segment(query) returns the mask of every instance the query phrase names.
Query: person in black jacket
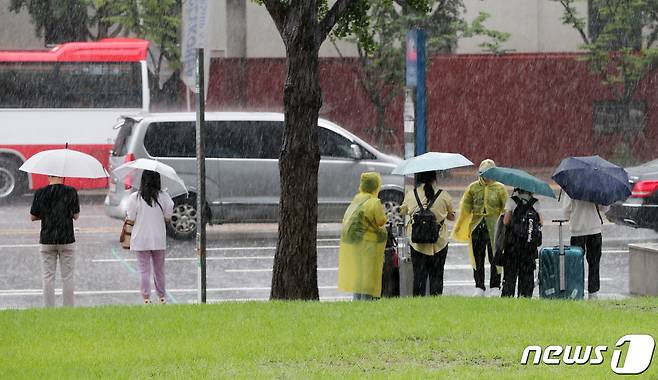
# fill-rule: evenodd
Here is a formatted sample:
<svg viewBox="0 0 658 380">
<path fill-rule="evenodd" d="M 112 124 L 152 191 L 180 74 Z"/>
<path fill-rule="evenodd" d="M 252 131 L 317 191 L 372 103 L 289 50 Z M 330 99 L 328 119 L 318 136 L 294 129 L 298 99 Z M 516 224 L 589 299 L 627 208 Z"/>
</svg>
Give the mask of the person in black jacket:
<svg viewBox="0 0 658 380">
<path fill-rule="evenodd" d="M 43 288 L 44 306 L 49 307 L 55 307 L 54 281 L 58 259 L 60 263 L 60 268 L 63 285 L 63 306 L 74 306 L 74 244 L 75 240 L 73 226 L 73 220 L 78 219 L 80 209 L 77 191 L 73 188 L 63 184 L 64 178 L 60 177 L 48 176 L 49 185 L 36 191 L 34 197 L 30 212 L 32 221 L 41 221 L 40 244 L 43 280 Z"/>
</svg>

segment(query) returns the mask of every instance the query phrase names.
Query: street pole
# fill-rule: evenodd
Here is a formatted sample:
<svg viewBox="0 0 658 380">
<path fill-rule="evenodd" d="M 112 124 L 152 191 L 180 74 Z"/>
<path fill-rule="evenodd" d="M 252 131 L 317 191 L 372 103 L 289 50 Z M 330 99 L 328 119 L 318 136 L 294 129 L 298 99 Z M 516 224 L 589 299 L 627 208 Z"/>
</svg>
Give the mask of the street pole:
<svg viewBox="0 0 658 380">
<path fill-rule="evenodd" d="M 427 148 L 426 136 L 425 113 L 426 104 L 425 99 L 425 34 L 422 30 L 412 29 L 407 33 L 406 44 L 406 75 L 404 111 L 404 156 L 406 160 L 426 152 Z M 409 247 L 405 246 L 403 259 L 399 267 L 400 279 L 400 296 L 412 296 L 412 284 L 413 272 L 410 257 Z M 407 175 L 405 179 L 405 192 L 415 188 L 415 179 L 413 175 Z M 408 238 L 403 244 L 408 244 Z"/>
<path fill-rule="evenodd" d="M 197 219 L 196 247 L 198 259 L 198 301 L 201 303 L 206 303 L 206 290 L 207 285 L 206 278 L 206 220 L 205 209 L 206 202 L 205 147 L 205 102 L 204 79 L 204 52 L 203 48 L 197 48 L 196 71 L 196 92 L 195 96 L 196 116 L 196 152 L 197 186 L 197 195 L 196 199 Z"/>
</svg>

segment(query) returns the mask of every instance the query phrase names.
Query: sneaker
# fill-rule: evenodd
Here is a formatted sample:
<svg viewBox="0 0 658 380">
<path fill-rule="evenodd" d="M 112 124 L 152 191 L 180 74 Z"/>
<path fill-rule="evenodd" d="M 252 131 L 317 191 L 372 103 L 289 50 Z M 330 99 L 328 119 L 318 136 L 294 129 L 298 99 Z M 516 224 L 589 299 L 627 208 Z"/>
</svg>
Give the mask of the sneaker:
<svg viewBox="0 0 658 380">
<path fill-rule="evenodd" d="M 167 297 L 160 297 L 159 300 L 160 304 L 165 304 L 167 303 L 166 298 Z"/>
<path fill-rule="evenodd" d="M 592 292 L 594 293 L 589 293 L 588 296 L 588 300 L 597 300 L 598 298 L 598 293 L 596 292 Z"/>
<path fill-rule="evenodd" d="M 152 303 L 150 299 L 144 299 L 144 304 L 150 304 Z"/>
<path fill-rule="evenodd" d="M 476 288 L 473 295 L 475 297 L 484 297 L 485 295 L 485 290 L 478 288 Z"/>
</svg>

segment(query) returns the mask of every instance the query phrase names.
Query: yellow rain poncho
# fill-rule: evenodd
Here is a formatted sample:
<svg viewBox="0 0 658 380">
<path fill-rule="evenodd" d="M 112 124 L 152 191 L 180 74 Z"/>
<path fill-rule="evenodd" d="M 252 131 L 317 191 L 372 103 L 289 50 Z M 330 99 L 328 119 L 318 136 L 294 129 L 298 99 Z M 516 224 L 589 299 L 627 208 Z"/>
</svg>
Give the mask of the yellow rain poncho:
<svg viewBox="0 0 658 380">
<path fill-rule="evenodd" d="M 384 209 L 378 197 L 381 180 L 379 173 L 369 172 L 362 174 L 359 192 L 353 199 L 344 216 L 342 223 L 342 229 L 339 252 L 338 289 L 344 292 L 366 294 L 376 297 L 381 297 L 382 273 L 387 232 L 384 226 L 387 220 Z"/>
<path fill-rule="evenodd" d="M 467 188 L 460 203 L 460 209 L 459 216 L 454 228 L 452 236 L 454 240 L 469 243 L 469 257 L 471 265 L 474 269 L 476 268 L 471 237 L 472 232 L 484 218 L 492 247 L 495 247 L 495 238 L 496 224 L 500 216 L 503 212 L 508 196 L 507 191 L 501 183 L 495 181 L 488 184 L 481 178 L 479 180 L 470 184 Z"/>
</svg>

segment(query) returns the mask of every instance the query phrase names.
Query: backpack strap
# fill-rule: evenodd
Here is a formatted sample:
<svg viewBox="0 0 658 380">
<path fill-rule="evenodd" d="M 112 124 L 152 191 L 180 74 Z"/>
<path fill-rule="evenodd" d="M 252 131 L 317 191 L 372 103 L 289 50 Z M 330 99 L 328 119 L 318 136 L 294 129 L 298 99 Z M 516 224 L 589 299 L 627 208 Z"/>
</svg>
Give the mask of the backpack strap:
<svg viewBox="0 0 658 380">
<path fill-rule="evenodd" d="M 418 206 L 419 206 L 421 211 L 425 210 L 425 209 L 429 210 L 438 198 L 442 191 L 442 189 L 439 189 L 432 199 L 429 202 L 426 207 L 427 208 L 423 208 L 422 203 L 419 197 L 417 190 L 417 188 L 414 188 L 414 194 L 417 201 Z"/>
<path fill-rule="evenodd" d="M 600 211 L 598 205 L 599 204 L 595 204 L 596 210 L 602 225 L 604 224 L 604 222 L 600 213 Z"/>
<path fill-rule="evenodd" d="M 417 189 L 418 188 L 414 188 L 414 194 L 417 201 L 418 206 L 422 212 L 424 210 L 423 206 L 418 194 Z"/>
<path fill-rule="evenodd" d="M 428 209 L 430 209 L 434 203 L 438 198 L 442 191 L 442 189 L 439 189 L 431 201 L 428 203 L 427 208 Z"/>
</svg>

